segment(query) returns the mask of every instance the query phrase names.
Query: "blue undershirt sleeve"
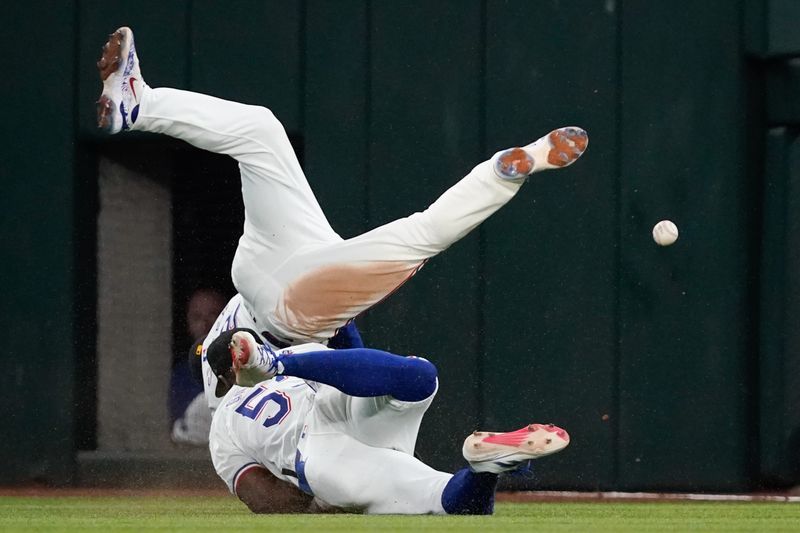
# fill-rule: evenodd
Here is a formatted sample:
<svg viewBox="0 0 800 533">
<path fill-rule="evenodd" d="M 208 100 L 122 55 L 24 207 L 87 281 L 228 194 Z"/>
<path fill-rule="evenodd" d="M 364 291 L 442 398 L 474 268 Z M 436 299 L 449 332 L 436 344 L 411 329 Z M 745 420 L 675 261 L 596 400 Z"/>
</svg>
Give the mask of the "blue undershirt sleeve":
<svg viewBox="0 0 800 533">
<path fill-rule="evenodd" d="M 435 392 L 437 383 L 437 371 L 435 366 L 425 359 L 414 357 L 404 357 L 378 350 L 366 348 L 317 351 L 298 354 L 284 354 L 278 356 L 279 367 L 284 368 L 278 373 L 330 385 L 351 396 L 366 397 L 389 395 L 401 401 L 420 401 L 429 397 Z"/>
<path fill-rule="evenodd" d="M 364 344 L 354 320 L 349 321 L 343 328 L 339 328 L 334 336 L 330 338 L 327 344 L 329 348 L 337 350 L 341 349 L 360 348 L 364 348 Z"/>
</svg>

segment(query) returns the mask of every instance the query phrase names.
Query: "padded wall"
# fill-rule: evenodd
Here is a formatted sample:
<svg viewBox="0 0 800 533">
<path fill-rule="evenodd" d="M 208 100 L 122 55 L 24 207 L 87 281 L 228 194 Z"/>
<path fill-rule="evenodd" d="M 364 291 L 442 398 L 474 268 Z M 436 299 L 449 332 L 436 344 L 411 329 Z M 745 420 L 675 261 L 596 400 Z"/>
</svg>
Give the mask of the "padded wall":
<svg viewBox="0 0 800 533">
<path fill-rule="evenodd" d="M 4 250 L 2 318 L 15 328 L 3 353 L 6 420 L 17 439 L 3 441 L 4 456 L 16 458 L 2 470 L 3 480 L 68 480 L 72 468 L 73 418 L 94 415 L 73 409 L 73 322 L 84 293 L 75 294 L 73 256 L 91 269 L 92 237 L 84 234 L 96 203 L 84 172 L 87 142 L 106 143 L 94 130 L 94 101 L 99 90 L 94 65 L 105 36 L 123 23 L 134 27 L 146 80 L 153 86 L 174 86 L 269 106 L 300 142 L 309 179 L 335 229 L 346 237 L 426 207 L 440 192 L 498 149 L 528 142 L 560 125 L 585 126 L 592 141 L 584 159 L 568 170 L 538 175 L 483 227 L 425 266 L 407 286 L 358 321 L 368 342 L 375 347 L 430 357 L 441 369 L 441 390 L 421 430 L 420 451 L 435 467 L 450 468 L 460 465 L 460 440 L 477 425 L 495 431 L 534 421 L 561 423 L 574 437 L 566 452 L 537 464 L 536 478 L 511 483 L 525 487 L 742 490 L 753 486 L 758 457 L 764 470 L 783 472 L 787 440 L 763 441 L 762 453 L 746 431 L 769 414 L 764 375 L 785 367 L 782 359 L 759 360 L 759 348 L 779 355 L 793 353 L 792 319 L 793 255 L 779 255 L 794 246 L 779 215 L 794 204 L 795 144 L 770 136 L 770 146 L 781 148 L 786 180 L 770 173 L 769 182 L 788 196 L 772 194 L 762 184 L 763 121 L 778 127 L 796 124 L 797 46 L 793 0 L 710 0 L 702 2 L 463 0 L 298 0 L 246 1 L 227 4 L 206 0 L 14 3 L 6 9 L 5 49 L 24 49 L 1 59 L 15 80 L 2 88 L 8 107 L 4 120 L 2 239 Z M 683 232 L 674 247 L 658 249 L 649 238 L 650 229 L 661 218 L 672 218 Z M 61 344 L 46 354 L 47 366 L 26 355 L 43 330 Z M 764 321 L 775 301 L 784 321 Z M 782 392 L 780 404 L 790 418 L 789 397 Z"/>
<path fill-rule="evenodd" d="M 5 51 L 0 62 L 7 78 L 0 86 L 4 109 L 0 129 L 4 146 L 0 166 L 3 192 L 0 196 L 0 243 L 3 261 L 0 272 L 0 315 L 6 332 L 0 357 L 4 370 L 0 375 L 0 414 L 3 421 L 3 437 L 0 441 L 0 454 L 5 460 L 0 472 L 0 484 L 37 480 L 61 483 L 69 481 L 74 467 L 73 410 L 74 359 L 73 336 L 73 202 L 75 63 L 75 2 L 32 1 L 5 5 L 0 40 Z"/>
</svg>

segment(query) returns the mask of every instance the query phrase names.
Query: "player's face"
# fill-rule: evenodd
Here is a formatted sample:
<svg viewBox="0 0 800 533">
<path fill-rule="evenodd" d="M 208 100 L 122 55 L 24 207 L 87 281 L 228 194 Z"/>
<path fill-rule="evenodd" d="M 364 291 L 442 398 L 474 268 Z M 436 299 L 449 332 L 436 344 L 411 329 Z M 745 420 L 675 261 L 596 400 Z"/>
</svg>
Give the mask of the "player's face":
<svg viewBox="0 0 800 533">
<path fill-rule="evenodd" d="M 215 393 L 217 397 L 222 397 L 232 388 L 236 381 L 236 377 L 233 369 L 231 368 L 224 374 L 217 376 L 218 382 Z"/>
<path fill-rule="evenodd" d="M 198 338 L 206 335 L 213 325 L 218 315 L 224 307 L 225 303 L 218 295 L 204 292 L 198 292 L 191 297 L 187 309 L 187 324 L 190 336 L 193 338 Z"/>
</svg>

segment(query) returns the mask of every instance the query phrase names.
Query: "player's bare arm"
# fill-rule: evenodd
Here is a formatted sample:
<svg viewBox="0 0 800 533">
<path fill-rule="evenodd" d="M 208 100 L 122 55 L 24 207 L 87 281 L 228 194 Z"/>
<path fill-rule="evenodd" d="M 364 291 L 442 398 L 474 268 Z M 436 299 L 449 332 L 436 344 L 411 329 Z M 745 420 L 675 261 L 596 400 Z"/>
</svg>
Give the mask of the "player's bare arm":
<svg viewBox="0 0 800 533">
<path fill-rule="evenodd" d="M 320 512 L 320 508 L 313 503 L 313 497 L 308 495 L 291 485 L 276 478 L 265 469 L 253 468 L 240 478 L 236 491 L 238 497 L 253 513 L 262 514 L 295 513 L 307 513 Z"/>
</svg>

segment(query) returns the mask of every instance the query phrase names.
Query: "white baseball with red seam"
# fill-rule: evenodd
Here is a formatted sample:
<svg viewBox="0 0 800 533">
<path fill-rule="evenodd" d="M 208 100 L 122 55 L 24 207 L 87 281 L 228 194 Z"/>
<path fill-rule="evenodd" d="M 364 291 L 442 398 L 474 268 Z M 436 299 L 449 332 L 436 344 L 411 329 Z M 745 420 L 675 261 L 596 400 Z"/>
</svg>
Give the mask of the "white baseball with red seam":
<svg viewBox="0 0 800 533">
<path fill-rule="evenodd" d="M 677 226 L 671 220 L 662 220 L 655 225 L 652 231 L 653 238 L 656 243 L 661 246 L 668 246 L 674 243 L 678 239 L 679 233 Z"/>
</svg>

